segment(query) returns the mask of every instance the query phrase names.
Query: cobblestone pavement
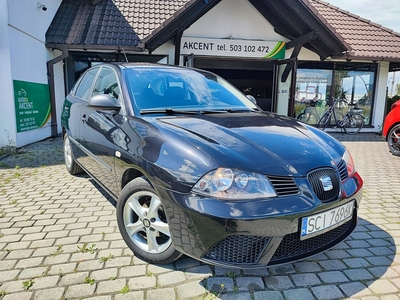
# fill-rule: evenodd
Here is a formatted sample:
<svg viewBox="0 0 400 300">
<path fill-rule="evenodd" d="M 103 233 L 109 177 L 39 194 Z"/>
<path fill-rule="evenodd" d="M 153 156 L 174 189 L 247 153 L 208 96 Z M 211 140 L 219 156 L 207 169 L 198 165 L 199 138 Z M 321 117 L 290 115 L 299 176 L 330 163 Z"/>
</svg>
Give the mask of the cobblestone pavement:
<svg viewBox="0 0 400 300">
<path fill-rule="evenodd" d="M 353 136 L 336 134 L 352 152 L 358 170 L 365 182 L 364 195 L 359 214 L 359 224 L 355 232 L 346 240 L 332 249 L 309 259 L 277 267 L 254 270 L 237 270 L 211 266 L 186 257 L 181 258 L 173 264 L 161 266 L 148 264 L 134 257 L 125 245 L 117 228 L 115 210 L 109 197 L 87 176 L 74 177 L 68 174 L 63 163 L 61 138 L 50 139 L 23 147 L 18 154 L 0 158 L 0 299 L 102 299 L 145 299 L 149 300 L 178 299 L 358 299 L 400 299 L 400 237 L 399 194 L 396 189 L 400 184 L 400 157 L 392 156 L 388 151 L 386 143 L 378 136 L 373 134 L 360 134 Z"/>
</svg>

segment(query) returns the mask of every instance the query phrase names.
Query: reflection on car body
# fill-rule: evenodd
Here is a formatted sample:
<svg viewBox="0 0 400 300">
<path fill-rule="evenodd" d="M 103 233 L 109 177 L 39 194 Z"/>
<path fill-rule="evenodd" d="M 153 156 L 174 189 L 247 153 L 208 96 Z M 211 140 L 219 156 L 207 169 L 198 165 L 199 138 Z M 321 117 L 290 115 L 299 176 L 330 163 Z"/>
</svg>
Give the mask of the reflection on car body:
<svg viewBox="0 0 400 300">
<path fill-rule="evenodd" d="M 389 150 L 393 155 L 400 156 L 400 100 L 398 100 L 391 105 L 391 109 L 385 118 L 383 127 L 382 134 L 386 139 L 388 144 Z"/>
<path fill-rule="evenodd" d="M 252 268 L 275 265 L 301 259 L 328 249 L 346 238 L 354 229 L 357 223 L 357 213 L 362 193 L 362 180 L 356 171 L 350 154 L 343 145 L 324 132 L 290 118 L 263 111 L 253 102 L 223 79 L 212 73 L 194 69 L 161 65 L 119 63 L 97 65 L 83 74 L 65 100 L 62 116 L 66 168 L 72 175 L 87 171 L 117 202 L 117 221 L 123 239 L 136 256 L 151 263 L 170 263 L 184 254 L 209 263 L 231 267 Z M 340 215 L 329 219 L 329 226 L 320 227 L 319 219 L 336 213 Z"/>
</svg>

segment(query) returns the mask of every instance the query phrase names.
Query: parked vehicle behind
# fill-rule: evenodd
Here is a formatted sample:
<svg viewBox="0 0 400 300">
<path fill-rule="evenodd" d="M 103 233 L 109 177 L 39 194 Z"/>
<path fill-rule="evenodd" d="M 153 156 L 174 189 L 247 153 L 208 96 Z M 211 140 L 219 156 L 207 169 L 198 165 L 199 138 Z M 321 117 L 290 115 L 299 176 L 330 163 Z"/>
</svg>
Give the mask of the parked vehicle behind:
<svg viewBox="0 0 400 300">
<path fill-rule="evenodd" d="M 386 116 L 383 127 L 382 134 L 387 140 L 389 150 L 393 155 L 400 156 L 400 99 L 392 104 L 390 112 Z"/>
<path fill-rule="evenodd" d="M 136 256 L 151 263 L 169 263 L 180 257 L 182 253 L 208 263 L 232 267 L 251 268 L 281 264 L 304 258 L 330 248 L 345 239 L 356 227 L 363 183 L 356 170 L 350 154 L 343 145 L 326 133 L 291 118 L 262 111 L 256 104 L 227 82 L 215 74 L 200 70 L 164 65 L 122 63 L 97 65 L 86 71 L 77 82 L 65 100 L 62 115 L 66 169 L 72 174 L 87 172 L 117 201 L 117 222 L 123 239 Z"/>
</svg>

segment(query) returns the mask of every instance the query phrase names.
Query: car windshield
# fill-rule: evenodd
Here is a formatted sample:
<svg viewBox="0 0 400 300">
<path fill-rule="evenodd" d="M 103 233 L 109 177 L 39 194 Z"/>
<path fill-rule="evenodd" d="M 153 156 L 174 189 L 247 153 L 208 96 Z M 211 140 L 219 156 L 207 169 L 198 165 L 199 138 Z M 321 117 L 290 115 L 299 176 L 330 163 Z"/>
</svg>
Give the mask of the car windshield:
<svg viewBox="0 0 400 300">
<path fill-rule="evenodd" d="M 141 113 L 157 112 L 165 110 L 182 111 L 201 111 L 199 112 L 216 111 L 254 110 L 258 107 L 238 90 L 222 78 L 211 73 L 181 68 L 168 68 L 160 66 L 161 67 L 143 67 L 129 68 L 124 70 L 125 76 L 132 101 L 133 107 Z"/>
</svg>

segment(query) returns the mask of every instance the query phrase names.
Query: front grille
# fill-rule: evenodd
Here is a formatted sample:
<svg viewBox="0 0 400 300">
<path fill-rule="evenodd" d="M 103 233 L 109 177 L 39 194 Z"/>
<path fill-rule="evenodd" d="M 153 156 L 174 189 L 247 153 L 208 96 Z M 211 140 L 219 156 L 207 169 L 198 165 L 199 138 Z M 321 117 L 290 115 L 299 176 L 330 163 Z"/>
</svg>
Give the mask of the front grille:
<svg viewBox="0 0 400 300">
<path fill-rule="evenodd" d="M 266 237 L 251 236 L 241 235 L 233 235 L 235 236 L 230 236 L 224 239 L 219 242 L 211 249 L 206 253 L 205 258 L 223 263 L 252 264 L 257 263 L 258 260 L 264 249 L 270 240 L 270 238 Z"/>
<path fill-rule="evenodd" d="M 270 265 L 278 264 L 303 258 L 307 256 L 312 255 L 329 248 L 349 235 L 355 226 L 354 218 L 340 226 L 320 235 L 304 240 L 300 240 L 300 235 L 298 232 L 287 235 L 283 238 L 279 246 L 268 264 Z"/>
<path fill-rule="evenodd" d="M 290 177 L 269 176 L 268 177 L 268 178 L 272 184 L 278 196 L 283 196 L 294 195 L 299 193 L 299 190 L 293 178 L 291 177 Z"/>
<path fill-rule="evenodd" d="M 308 175 L 308 179 L 315 193 L 319 200 L 323 202 L 328 202 L 334 200 L 336 200 L 339 194 L 340 190 L 340 182 L 338 178 L 337 173 L 334 169 L 328 168 L 320 169 L 311 172 Z M 323 183 L 323 179 L 329 177 L 331 185 L 332 185 L 331 189 L 327 190 Z"/>
<path fill-rule="evenodd" d="M 345 161 L 343 160 L 341 160 L 339 164 L 337 166 L 340 176 L 341 181 L 342 181 L 348 178 L 347 166 Z"/>
</svg>

